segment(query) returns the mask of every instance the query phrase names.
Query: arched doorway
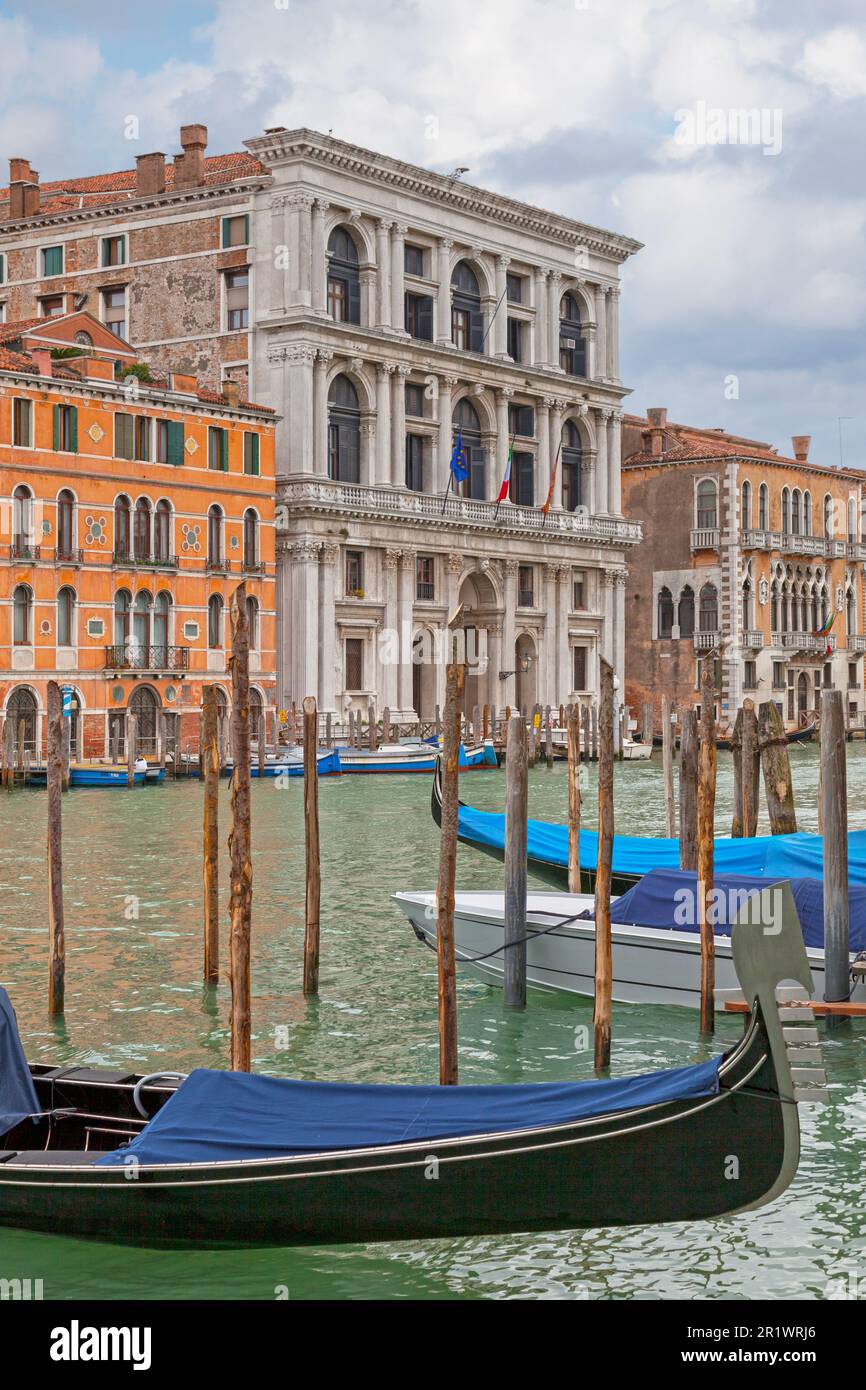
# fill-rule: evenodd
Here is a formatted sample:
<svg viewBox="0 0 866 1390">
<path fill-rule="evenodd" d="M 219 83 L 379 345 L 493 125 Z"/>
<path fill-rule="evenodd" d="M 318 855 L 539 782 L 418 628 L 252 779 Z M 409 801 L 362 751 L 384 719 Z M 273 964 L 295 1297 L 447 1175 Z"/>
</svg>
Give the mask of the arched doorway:
<svg viewBox="0 0 866 1390">
<path fill-rule="evenodd" d="M 464 708 L 470 715 L 475 705 L 496 704 L 498 672 L 489 671 L 488 658 L 489 649 L 488 628 L 502 621 L 495 589 L 488 575 L 479 570 L 467 575 L 460 587 L 458 602 L 463 605 L 463 627 L 465 643 L 465 658 L 467 667 L 464 698 Z"/>
<path fill-rule="evenodd" d="M 12 723 L 15 753 L 16 757 L 23 744 L 23 751 L 35 758 L 38 747 L 37 741 L 38 731 L 38 705 L 34 694 L 28 687 L 20 686 L 15 688 L 9 698 L 6 708 L 6 719 Z"/>
<path fill-rule="evenodd" d="M 798 720 L 801 725 L 805 723 L 809 710 L 809 681 L 805 672 L 801 672 L 798 678 L 797 685 L 797 702 Z"/>
<path fill-rule="evenodd" d="M 161 706 L 160 697 L 152 687 L 144 685 L 137 688 L 130 697 L 128 704 L 128 714 L 136 716 L 138 722 L 137 733 L 138 751 L 146 757 L 155 757 L 157 750 L 158 716 Z"/>
<path fill-rule="evenodd" d="M 413 707 L 420 720 L 433 720 L 435 713 L 435 706 L 437 698 L 436 685 L 436 644 L 433 632 L 426 627 L 415 633 L 413 640 L 412 664 Z"/>
</svg>

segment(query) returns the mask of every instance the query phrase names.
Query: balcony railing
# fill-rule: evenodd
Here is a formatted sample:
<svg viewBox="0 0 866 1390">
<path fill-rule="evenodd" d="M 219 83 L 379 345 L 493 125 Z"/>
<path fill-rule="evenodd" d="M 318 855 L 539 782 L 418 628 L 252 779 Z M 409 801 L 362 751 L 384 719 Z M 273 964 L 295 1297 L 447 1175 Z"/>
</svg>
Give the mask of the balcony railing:
<svg viewBox="0 0 866 1390">
<path fill-rule="evenodd" d="M 720 546 L 720 530 L 716 528 L 693 528 L 690 533 L 690 547 L 691 551 L 710 550 L 718 550 Z"/>
<path fill-rule="evenodd" d="M 837 640 L 836 636 L 819 637 L 812 633 L 800 632 L 773 632 L 772 637 L 772 645 L 785 650 L 802 652 L 810 654 L 823 654 L 836 650 Z"/>
<path fill-rule="evenodd" d="M 720 643 L 720 632 L 716 630 L 694 632 L 694 645 L 697 650 L 711 650 L 718 647 Z"/>
<path fill-rule="evenodd" d="M 435 590 L 433 581 L 422 581 L 418 580 L 416 584 L 416 599 L 419 601 L 432 601 L 435 597 Z"/>
<path fill-rule="evenodd" d="M 17 537 L 9 547 L 10 560 L 20 563 L 31 563 L 41 560 L 41 547 L 37 545 L 32 545 Z"/>
<path fill-rule="evenodd" d="M 119 670 L 178 671 L 185 671 L 189 669 L 189 658 L 190 648 L 186 646 L 120 644 L 105 647 L 105 669 Z"/>
<path fill-rule="evenodd" d="M 819 536 L 761 529 L 743 529 L 740 534 L 741 545 L 746 549 L 775 550 L 789 554 L 823 558 L 846 557 L 857 560 L 866 560 L 866 544 Z"/>
<path fill-rule="evenodd" d="M 518 591 L 518 601 L 517 606 L 521 608 L 530 608 L 534 607 L 534 595 L 532 590 L 523 589 Z"/>
<path fill-rule="evenodd" d="M 82 564 L 84 560 L 84 553 L 83 549 L 64 546 L 59 546 L 55 548 L 55 561 L 60 564 L 73 565 L 77 566 Z"/>
<path fill-rule="evenodd" d="M 761 649 L 764 644 L 764 636 L 763 632 L 755 630 L 746 630 L 743 635 L 743 646 L 750 649 Z"/>
<path fill-rule="evenodd" d="M 242 569 L 245 574 L 257 575 L 261 575 L 265 573 L 266 563 L 262 560 L 244 558 L 242 562 Z"/>
<path fill-rule="evenodd" d="M 146 568 L 175 569 L 179 567 L 179 560 L 177 556 L 169 554 L 135 553 L 125 550 L 114 549 L 113 560 L 114 564 Z"/>
<path fill-rule="evenodd" d="M 208 556 L 206 563 L 206 571 L 212 573 L 229 573 L 231 570 L 231 563 L 228 559 L 219 557 L 212 557 Z"/>
<path fill-rule="evenodd" d="M 860 653 L 866 652 L 866 635 L 849 635 L 847 639 L 847 647 L 849 651 Z"/>
</svg>

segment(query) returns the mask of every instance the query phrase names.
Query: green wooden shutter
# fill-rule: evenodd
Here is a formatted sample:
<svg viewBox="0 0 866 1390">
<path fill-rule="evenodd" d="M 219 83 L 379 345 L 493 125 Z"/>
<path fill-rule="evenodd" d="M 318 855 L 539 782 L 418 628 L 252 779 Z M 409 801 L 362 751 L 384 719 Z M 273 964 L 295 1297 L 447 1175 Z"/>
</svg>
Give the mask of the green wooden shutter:
<svg viewBox="0 0 866 1390">
<path fill-rule="evenodd" d="M 244 234 L 244 242 L 249 245 L 250 239 L 250 218 L 248 214 L 244 216 L 245 229 Z"/>
<path fill-rule="evenodd" d="M 63 268 L 63 246 L 43 248 L 43 275 L 46 277 L 54 276 L 62 274 Z"/>
<path fill-rule="evenodd" d="M 220 448 L 219 452 L 220 458 L 220 469 L 223 471 L 228 471 L 228 431 L 224 428 L 220 428 Z"/>
<path fill-rule="evenodd" d="M 173 466 L 181 466 L 184 462 L 184 446 L 185 442 L 183 421 L 167 421 L 167 462 Z"/>
<path fill-rule="evenodd" d="M 259 437 L 257 433 L 246 433 L 245 438 L 245 472 L 253 476 L 259 476 L 260 470 Z"/>
<path fill-rule="evenodd" d="M 74 407 L 69 407 L 70 413 L 70 451 L 74 453 L 78 453 L 78 408 Z"/>
<path fill-rule="evenodd" d="M 60 420 L 60 406 L 55 404 L 53 408 L 53 446 L 55 453 L 60 450 L 61 435 Z"/>
</svg>

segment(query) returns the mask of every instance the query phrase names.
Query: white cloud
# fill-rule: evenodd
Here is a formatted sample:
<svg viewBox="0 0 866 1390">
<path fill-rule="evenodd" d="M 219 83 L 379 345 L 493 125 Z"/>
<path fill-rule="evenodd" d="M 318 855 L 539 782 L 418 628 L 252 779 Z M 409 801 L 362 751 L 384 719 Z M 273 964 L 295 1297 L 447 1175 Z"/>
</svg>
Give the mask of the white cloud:
<svg viewBox="0 0 866 1390">
<path fill-rule="evenodd" d="M 839 27 L 805 44 L 799 69 L 808 80 L 829 89 L 834 96 L 845 99 L 866 96 L 866 44 L 862 32 L 850 27 Z"/>
</svg>

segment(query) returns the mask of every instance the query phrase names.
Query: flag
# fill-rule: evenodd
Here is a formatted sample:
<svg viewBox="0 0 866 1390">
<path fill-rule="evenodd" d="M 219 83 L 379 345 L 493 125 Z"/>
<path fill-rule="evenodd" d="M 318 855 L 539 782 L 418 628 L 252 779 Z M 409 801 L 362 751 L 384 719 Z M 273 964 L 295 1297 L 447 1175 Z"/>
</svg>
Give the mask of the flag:
<svg viewBox="0 0 866 1390">
<path fill-rule="evenodd" d="M 542 508 L 542 512 L 546 516 L 550 509 L 552 503 L 554 492 L 558 466 L 560 450 L 558 448 L 551 475 L 550 483 L 546 500 Z"/>
<path fill-rule="evenodd" d="M 502 481 L 497 500 L 497 504 L 504 500 L 508 494 L 510 485 L 513 452 L 513 448 L 510 447 Z"/>
<path fill-rule="evenodd" d="M 450 469 L 456 483 L 464 481 L 469 477 L 469 465 L 467 455 L 462 440 L 462 435 L 459 430 L 450 461 Z"/>
<path fill-rule="evenodd" d="M 828 636 L 835 621 L 836 614 L 834 610 L 825 621 L 816 631 L 814 635 L 820 637 L 824 637 Z"/>
</svg>

